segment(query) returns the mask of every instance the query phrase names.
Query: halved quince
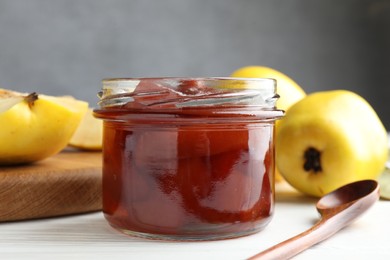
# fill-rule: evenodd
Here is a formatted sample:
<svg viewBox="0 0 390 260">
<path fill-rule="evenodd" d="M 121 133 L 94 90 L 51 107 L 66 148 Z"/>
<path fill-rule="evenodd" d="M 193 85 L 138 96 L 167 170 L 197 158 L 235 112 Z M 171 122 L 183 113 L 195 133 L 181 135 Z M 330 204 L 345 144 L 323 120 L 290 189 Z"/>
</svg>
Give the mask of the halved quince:
<svg viewBox="0 0 390 260">
<path fill-rule="evenodd" d="M 82 119 L 88 108 L 88 102 L 80 101 L 68 96 L 60 97 L 55 97 L 33 93 L 29 94 L 25 94 L 4 89 L 0 89 L 0 165 L 7 165 L 28 163 L 42 160 L 59 152 L 66 147 L 69 141 Z"/>
<path fill-rule="evenodd" d="M 88 110 L 76 131 L 73 135 L 68 145 L 84 150 L 102 150 L 102 140 L 103 124 L 102 120 L 98 119 L 93 116 L 93 111 L 91 107 Z"/>
</svg>

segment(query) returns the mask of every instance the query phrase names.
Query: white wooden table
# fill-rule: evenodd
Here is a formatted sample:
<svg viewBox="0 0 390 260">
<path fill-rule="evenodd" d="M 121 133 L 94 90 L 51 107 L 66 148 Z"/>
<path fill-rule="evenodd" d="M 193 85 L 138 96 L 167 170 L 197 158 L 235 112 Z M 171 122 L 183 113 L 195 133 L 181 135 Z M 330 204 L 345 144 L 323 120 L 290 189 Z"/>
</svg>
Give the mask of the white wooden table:
<svg viewBox="0 0 390 260">
<path fill-rule="evenodd" d="M 266 248 L 301 232 L 309 228 L 318 218 L 318 214 L 315 208 L 316 199 L 311 199 L 294 192 L 284 192 L 278 193 L 273 221 L 264 230 L 257 234 L 240 238 L 221 241 L 203 242 L 165 242 L 144 240 L 123 235 L 110 227 L 105 220 L 101 212 L 72 216 L 47 219 L 5 223 L 0 223 L 0 259 L 148 259 L 244 259 Z M 329 239 L 311 248 L 294 258 L 295 259 L 390 259 L 390 201 L 379 201 L 364 215 L 353 224 Z"/>
</svg>

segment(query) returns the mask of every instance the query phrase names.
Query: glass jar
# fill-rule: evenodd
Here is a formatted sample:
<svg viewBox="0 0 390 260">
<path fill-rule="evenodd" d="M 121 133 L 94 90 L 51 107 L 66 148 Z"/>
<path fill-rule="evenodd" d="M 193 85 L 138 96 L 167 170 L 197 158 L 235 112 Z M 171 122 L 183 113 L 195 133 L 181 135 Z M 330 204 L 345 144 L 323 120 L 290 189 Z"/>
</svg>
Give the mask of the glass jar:
<svg viewBox="0 0 390 260">
<path fill-rule="evenodd" d="M 103 145 L 103 210 L 105 217 L 112 226 L 128 234 L 146 238 L 176 240 L 213 240 L 243 236 L 257 232 L 266 226 L 272 218 L 274 203 L 274 121 L 284 113 L 274 107 L 278 96 L 276 92 L 276 82 L 272 79 L 204 78 L 135 78 L 133 79 L 111 79 L 103 80 L 103 88 L 100 94 L 100 108 L 94 111 L 95 117 L 103 119 L 104 130 Z"/>
</svg>

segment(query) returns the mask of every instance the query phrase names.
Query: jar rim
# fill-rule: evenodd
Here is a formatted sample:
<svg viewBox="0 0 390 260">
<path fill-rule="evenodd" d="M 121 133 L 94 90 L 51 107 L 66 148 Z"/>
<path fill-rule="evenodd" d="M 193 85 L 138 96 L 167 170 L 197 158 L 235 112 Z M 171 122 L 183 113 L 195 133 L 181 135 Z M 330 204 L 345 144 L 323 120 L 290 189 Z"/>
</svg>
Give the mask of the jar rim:
<svg viewBox="0 0 390 260">
<path fill-rule="evenodd" d="M 204 80 L 209 81 L 230 80 L 252 81 L 258 82 L 261 81 L 266 82 L 266 81 L 275 83 L 276 85 L 276 79 L 272 78 L 267 78 L 239 77 L 121 77 L 117 78 L 106 78 L 102 79 L 103 85 L 104 83 L 117 82 L 133 81 L 148 80 Z"/>
<path fill-rule="evenodd" d="M 161 106 L 171 105 L 176 102 L 175 107 L 179 108 L 188 107 L 218 106 L 233 105 L 255 105 L 270 108 L 274 107 L 275 103 L 279 96 L 276 93 L 276 80 L 269 78 L 246 78 L 224 77 L 156 77 L 152 78 L 108 78 L 102 80 L 103 86 L 102 90 L 98 95 L 100 99 L 99 104 L 101 108 L 116 107 L 131 103 L 141 99 L 149 101 L 144 107 L 148 109 L 153 108 L 161 108 Z M 156 101 L 153 105 L 150 100 Z"/>
</svg>

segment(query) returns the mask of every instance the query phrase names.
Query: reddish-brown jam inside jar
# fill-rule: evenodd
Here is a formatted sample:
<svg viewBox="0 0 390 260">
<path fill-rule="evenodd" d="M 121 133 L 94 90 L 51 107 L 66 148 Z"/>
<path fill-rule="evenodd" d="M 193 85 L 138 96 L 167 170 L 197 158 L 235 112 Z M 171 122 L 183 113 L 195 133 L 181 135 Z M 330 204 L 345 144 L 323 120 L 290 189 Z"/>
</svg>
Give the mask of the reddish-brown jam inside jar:
<svg viewBox="0 0 390 260">
<path fill-rule="evenodd" d="M 282 112 L 275 109 L 275 81 L 267 79 L 199 78 L 195 79 L 177 78 L 111 79 L 103 81 L 104 86 L 101 95 L 100 109 L 95 110 L 95 116 L 104 119 L 103 159 L 103 212 L 109 223 L 116 228 L 131 235 L 157 239 L 186 240 L 207 240 L 229 238 L 255 233 L 265 227 L 272 217 L 274 201 L 274 149 L 273 138 L 274 120 L 281 116 Z"/>
</svg>

